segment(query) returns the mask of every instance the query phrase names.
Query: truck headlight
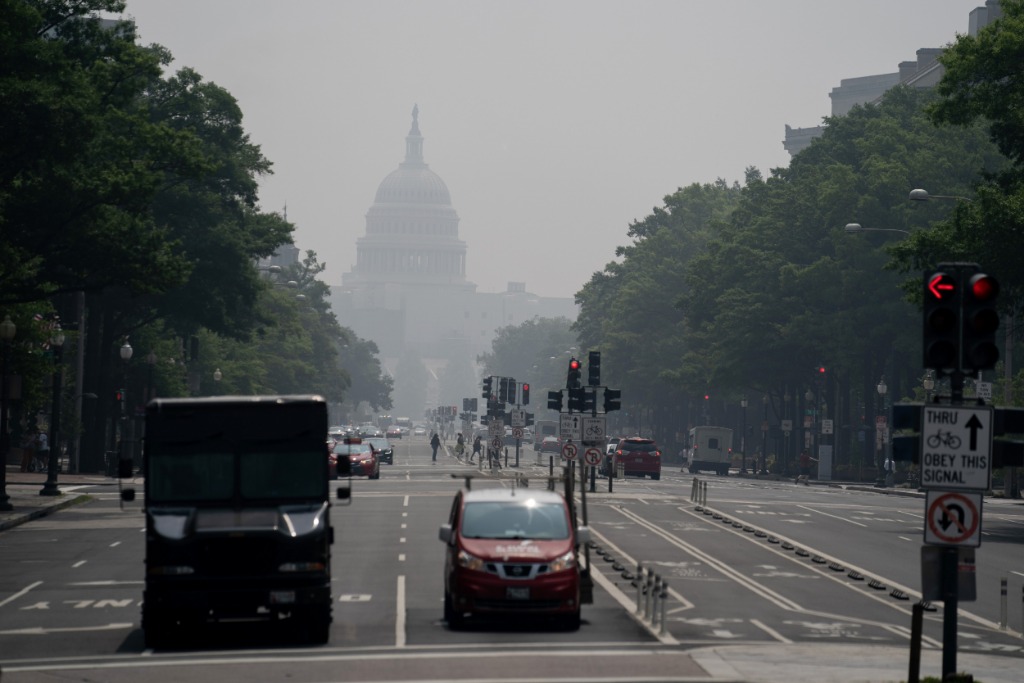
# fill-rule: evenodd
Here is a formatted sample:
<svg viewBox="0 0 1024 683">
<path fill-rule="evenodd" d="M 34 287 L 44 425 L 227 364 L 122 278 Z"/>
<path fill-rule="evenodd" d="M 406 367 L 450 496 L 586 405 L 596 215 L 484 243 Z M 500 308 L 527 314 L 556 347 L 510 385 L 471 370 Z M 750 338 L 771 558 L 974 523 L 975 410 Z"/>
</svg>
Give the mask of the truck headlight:
<svg viewBox="0 0 1024 683">
<path fill-rule="evenodd" d="M 461 567 L 477 571 L 485 571 L 485 563 L 482 559 L 472 555 L 465 551 L 460 551 L 457 558 L 458 564 Z"/>
</svg>

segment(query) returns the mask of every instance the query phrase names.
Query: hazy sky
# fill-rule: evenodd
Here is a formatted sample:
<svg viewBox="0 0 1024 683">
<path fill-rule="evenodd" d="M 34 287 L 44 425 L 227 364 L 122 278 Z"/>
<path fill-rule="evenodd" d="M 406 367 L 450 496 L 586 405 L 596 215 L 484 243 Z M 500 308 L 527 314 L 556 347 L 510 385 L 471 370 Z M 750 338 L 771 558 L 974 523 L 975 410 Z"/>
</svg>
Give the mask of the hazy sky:
<svg viewBox="0 0 1024 683">
<path fill-rule="evenodd" d="M 274 164 L 274 174 L 262 182 L 261 209 L 288 212 L 300 251 L 313 250 L 327 266 L 327 284 L 337 285 L 354 262 L 356 239 L 365 233 L 365 217 L 381 180 L 402 162 L 414 104 L 418 104 L 426 163 L 447 183 L 468 249 L 467 276 L 482 291 L 504 291 L 509 281 L 524 281 L 528 290 L 546 296 L 571 296 L 627 242 L 628 223 L 646 216 L 678 187 L 716 180 L 741 181 L 748 165 L 767 172 L 790 161 L 782 145 L 784 126 L 813 127 L 830 113 L 829 92 L 845 78 L 895 72 L 900 61 L 914 61 L 917 48 L 943 46 L 968 29 L 968 14 L 984 0 L 508 0 L 500 2 L 446 0 L 127 0 L 127 15 L 135 19 L 143 43 L 160 43 L 175 55 L 174 69 L 189 65 L 238 99 L 250 138 Z"/>
</svg>

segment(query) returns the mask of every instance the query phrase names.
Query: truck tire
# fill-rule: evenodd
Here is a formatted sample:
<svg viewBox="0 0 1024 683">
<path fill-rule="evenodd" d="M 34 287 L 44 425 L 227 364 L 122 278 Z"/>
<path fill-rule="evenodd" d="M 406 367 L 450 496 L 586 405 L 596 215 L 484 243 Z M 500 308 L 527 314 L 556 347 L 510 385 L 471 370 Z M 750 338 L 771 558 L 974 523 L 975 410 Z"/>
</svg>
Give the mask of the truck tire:
<svg viewBox="0 0 1024 683">
<path fill-rule="evenodd" d="M 652 480 L 660 480 L 661 476 L 660 473 L 652 473 L 651 476 Z"/>
</svg>

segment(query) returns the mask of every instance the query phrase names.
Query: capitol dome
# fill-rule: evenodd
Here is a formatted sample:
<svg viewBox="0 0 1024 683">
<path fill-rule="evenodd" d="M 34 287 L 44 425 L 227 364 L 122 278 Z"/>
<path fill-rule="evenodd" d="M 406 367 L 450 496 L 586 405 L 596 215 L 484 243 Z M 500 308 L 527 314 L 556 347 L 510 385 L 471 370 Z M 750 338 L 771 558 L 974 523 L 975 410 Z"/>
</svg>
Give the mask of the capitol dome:
<svg viewBox="0 0 1024 683">
<path fill-rule="evenodd" d="M 414 107 L 412 126 L 406 140 L 406 157 L 404 162 L 400 164 L 398 169 L 386 176 L 379 186 L 375 198 L 375 204 L 430 204 L 450 206 L 451 200 L 447 186 L 441 178 L 431 170 L 423 160 L 423 139 L 418 127 L 418 107 Z"/>
</svg>

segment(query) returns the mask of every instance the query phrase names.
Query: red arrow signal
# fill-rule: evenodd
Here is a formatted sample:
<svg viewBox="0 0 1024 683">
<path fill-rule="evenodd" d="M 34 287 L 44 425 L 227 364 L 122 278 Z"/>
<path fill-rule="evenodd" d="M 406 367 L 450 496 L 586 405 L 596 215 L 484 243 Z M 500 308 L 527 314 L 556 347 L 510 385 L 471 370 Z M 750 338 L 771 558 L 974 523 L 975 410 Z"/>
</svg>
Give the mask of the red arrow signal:
<svg viewBox="0 0 1024 683">
<path fill-rule="evenodd" d="M 952 277 L 944 273 L 935 273 L 929 279 L 927 289 L 935 299 L 942 300 L 948 299 L 954 295 L 956 290 L 956 282 Z"/>
</svg>

